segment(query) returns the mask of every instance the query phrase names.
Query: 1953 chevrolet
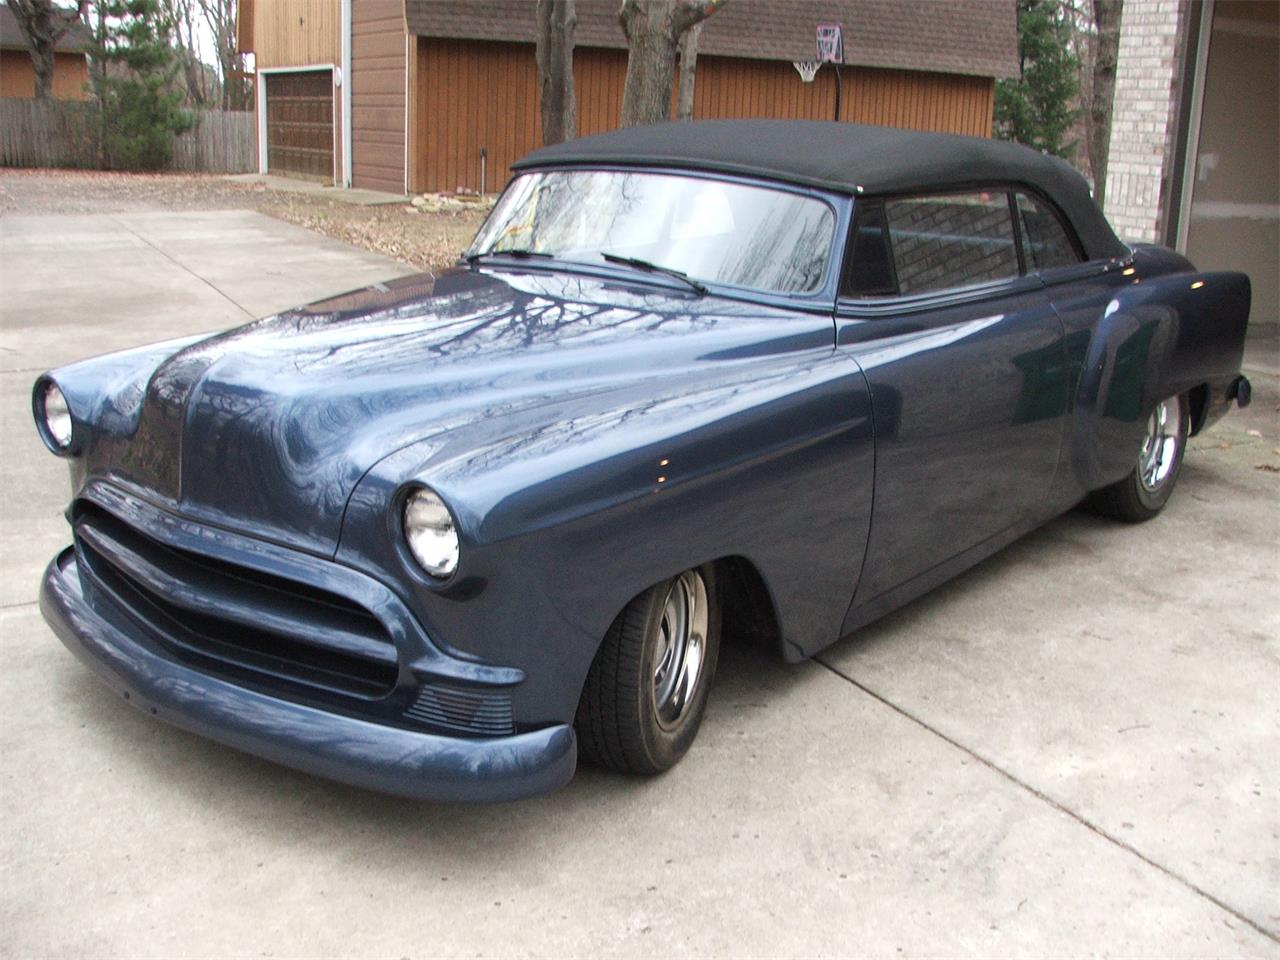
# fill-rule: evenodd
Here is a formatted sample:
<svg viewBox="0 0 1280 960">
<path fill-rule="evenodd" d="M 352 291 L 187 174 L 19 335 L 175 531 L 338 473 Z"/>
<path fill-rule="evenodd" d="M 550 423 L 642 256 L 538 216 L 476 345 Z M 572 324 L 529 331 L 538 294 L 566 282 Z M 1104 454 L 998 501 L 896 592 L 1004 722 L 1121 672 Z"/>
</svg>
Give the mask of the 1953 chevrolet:
<svg viewBox="0 0 1280 960">
<path fill-rule="evenodd" d="M 1251 291 L 1245 275 L 1200 272 L 1172 250 L 1119 243 L 1078 176 L 1065 163 L 1007 143 L 843 124 L 731 120 L 630 129 L 544 149 L 526 157 L 459 266 L 336 297 L 210 337 L 169 342 L 73 364 L 41 376 L 34 386 L 34 415 L 45 444 L 71 466 L 73 543 L 47 567 L 41 597 L 44 615 L 66 645 L 135 705 L 192 731 L 294 767 L 379 790 L 434 799 L 504 799 L 552 789 L 568 781 L 580 755 L 620 771 L 651 773 L 671 767 L 690 746 L 704 712 L 722 634 L 766 639 L 789 661 L 806 657 L 935 586 L 1083 500 L 1123 520 L 1145 520 L 1162 510 L 1177 480 L 1186 440 L 1250 396 L 1240 369 Z"/>
</svg>

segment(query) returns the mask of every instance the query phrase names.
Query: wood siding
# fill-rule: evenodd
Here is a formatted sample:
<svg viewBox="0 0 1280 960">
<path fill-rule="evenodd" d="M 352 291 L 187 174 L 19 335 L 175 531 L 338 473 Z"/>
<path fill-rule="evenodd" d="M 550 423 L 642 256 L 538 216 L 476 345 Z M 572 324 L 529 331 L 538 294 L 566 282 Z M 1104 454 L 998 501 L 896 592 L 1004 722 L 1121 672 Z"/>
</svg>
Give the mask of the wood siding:
<svg viewBox="0 0 1280 960">
<path fill-rule="evenodd" d="M 487 149 L 486 189 L 492 192 L 501 188 L 509 176 L 509 165 L 540 142 L 535 64 L 532 45 L 461 41 L 441 41 L 419 38 L 415 104 L 418 112 L 412 188 L 415 192 L 451 191 L 458 188 L 480 189 L 480 147 Z"/>
<path fill-rule="evenodd" d="M 239 52 L 244 53 L 254 52 L 255 47 L 254 31 L 255 19 L 254 9 L 257 0 L 239 0 L 236 11 L 236 47 Z"/>
<path fill-rule="evenodd" d="M 238 32 L 243 51 L 253 51 L 257 68 L 292 67 L 339 63 L 341 50 L 341 21 L 340 0 L 253 0 L 241 10 Z M 368 0 L 355 0 L 357 5 Z"/>
<path fill-rule="evenodd" d="M 412 191 L 427 192 L 480 189 L 480 149 L 487 150 L 485 190 L 500 190 L 515 160 L 541 145 L 534 53 L 532 44 L 417 38 L 414 72 L 414 140 L 411 146 Z M 842 120 L 981 136 L 990 136 L 995 83 L 991 78 L 847 66 L 843 72 Z M 834 105 L 834 73 L 825 67 L 812 84 L 803 83 L 790 63 L 707 56 L 698 59 L 694 114 L 697 119 L 736 118 L 831 119 Z M 625 50 L 578 48 L 574 60 L 579 136 L 617 128 L 626 66 Z"/>
<path fill-rule="evenodd" d="M 351 72 L 352 154 L 352 186 L 398 193 L 405 191 L 405 69 L 406 39 L 403 3 L 398 0 L 359 0 L 352 5 L 352 65 Z"/>
<path fill-rule="evenodd" d="M 989 78 L 889 69 L 845 67 L 842 72 L 842 121 L 990 137 L 995 83 Z M 833 119 L 836 77 L 832 68 L 823 67 L 810 85 L 802 82 L 791 63 L 710 57 L 698 58 L 694 114 L 699 119 L 740 118 Z"/>
<path fill-rule="evenodd" d="M 53 98 L 60 100 L 87 100 L 90 95 L 88 89 L 89 79 L 85 55 L 78 53 L 56 53 L 52 85 Z M 24 50 L 6 50 L 0 51 L 0 97 L 21 98 L 33 98 L 35 94 L 35 74 L 30 54 Z"/>
</svg>

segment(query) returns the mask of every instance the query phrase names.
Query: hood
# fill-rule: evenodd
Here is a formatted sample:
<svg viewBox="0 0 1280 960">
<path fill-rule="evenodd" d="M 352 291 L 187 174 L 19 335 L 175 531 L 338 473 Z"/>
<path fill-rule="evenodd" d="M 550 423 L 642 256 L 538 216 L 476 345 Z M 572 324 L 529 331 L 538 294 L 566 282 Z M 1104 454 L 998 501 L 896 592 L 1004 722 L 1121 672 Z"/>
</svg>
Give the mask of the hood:
<svg viewBox="0 0 1280 960">
<path fill-rule="evenodd" d="M 639 384 L 689 378 L 693 368 L 704 379 L 714 363 L 748 363 L 764 355 L 831 346 L 831 318 L 560 273 L 457 271 L 407 277 L 293 310 L 185 346 L 159 363 L 131 406 L 105 398 L 101 408 L 132 420 L 136 427 L 113 443 L 107 430 L 90 453 L 89 471 L 120 476 L 174 503 L 183 514 L 324 555 L 334 553 L 347 500 L 358 481 L 377 461 L 412 443 L 483 421 L 490 437 L 497 423 L 512 431 L 535 429 L 570 397 L 589 401 Z"/>
</svg>

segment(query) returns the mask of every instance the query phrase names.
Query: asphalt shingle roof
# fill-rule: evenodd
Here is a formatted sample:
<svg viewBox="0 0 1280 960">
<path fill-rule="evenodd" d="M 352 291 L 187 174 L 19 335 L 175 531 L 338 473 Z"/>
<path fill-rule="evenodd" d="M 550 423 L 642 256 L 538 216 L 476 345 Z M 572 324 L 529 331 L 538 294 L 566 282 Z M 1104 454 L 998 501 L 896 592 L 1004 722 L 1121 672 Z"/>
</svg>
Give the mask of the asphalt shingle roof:
<svg viewBox="0 0 1280 960">
<path fill-rule="evenodd" d="M 0 49 L 30 50 L 29 44 L 17 21 L 16 17 L 6 4 L 0 4 Z M 87 50 L 92 43 L 92 35 L 86 25 L 78 19 L 65 34 L 56 43 L 55 52 L 82 52 Z"/>
<path fill-rule="evenodd" d="M 1014 77 L 1018 71 L 1015 0 L 915 0 L 733 0 L 706 20 L 699 42 L 699 54 L 770 60 L 810 60 L 816 58 L 815 26 L 820 23 L 842 23 L 846 64 L 993 77 Z M 532 43 L 534 39 L 536 3 L 531 0 L 405 0 L 409 31 L 420 36 Z M 577 0 L 576 44 L 585 47 L 626 48 L 626 42 L 617 19 L 619 0 Z"/>
</svg>

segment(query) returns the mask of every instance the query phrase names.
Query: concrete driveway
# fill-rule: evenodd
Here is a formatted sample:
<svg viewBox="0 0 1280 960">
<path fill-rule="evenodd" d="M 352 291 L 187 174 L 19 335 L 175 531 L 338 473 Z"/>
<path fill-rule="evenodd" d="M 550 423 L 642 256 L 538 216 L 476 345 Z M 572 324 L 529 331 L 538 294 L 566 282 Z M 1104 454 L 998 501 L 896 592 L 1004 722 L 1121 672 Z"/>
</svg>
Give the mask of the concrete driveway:
<svg viewBox="0 0 1280 960">
<path fill-rule="evenodd" d="M 726 649 L 706 724 L 692 753 L 669 775 L 641 782 L 583 768 L 570 786 L 553 796 L 497 807 L 429 806 L 373 795 L 293 773 L 180 732 L 133 711 L 69 656 L 41 621 L 33 599 L 41 567 L 65 540 L 66 468 L 43 450 L 30 424 L 28 392 L 35 374 L 60 362 L 136 343 L 214 328 L 406 271 L 395 263 L 249 212 L 0 218 L 0 392 L 4 457 L 0 621 L 7 656 L 0 674 L 0 955 L 13 956 L 844 955 L 848 954 L 1280 956 L 1280 475 L 1257 467 L 1280 464 L 1275 340 L 1260 340 L 1252 364 L 1257 402 L 1194 444 L 1176 497 L 1159 521 L 1133 528 L 1070 513 L 925 599 L 804 664 L 789 667 L 745 648 Z"/>
</svg>

